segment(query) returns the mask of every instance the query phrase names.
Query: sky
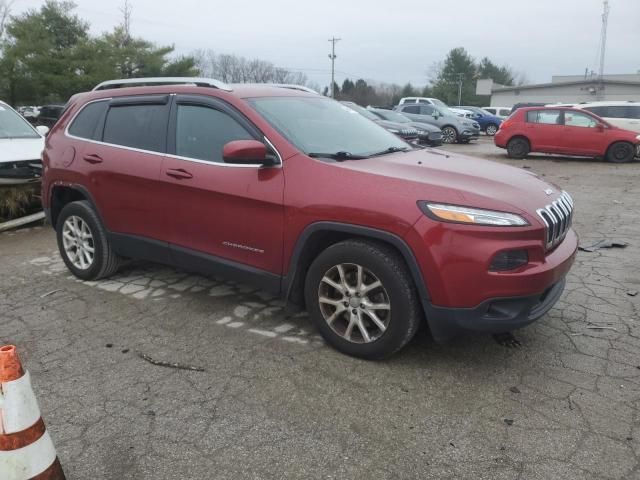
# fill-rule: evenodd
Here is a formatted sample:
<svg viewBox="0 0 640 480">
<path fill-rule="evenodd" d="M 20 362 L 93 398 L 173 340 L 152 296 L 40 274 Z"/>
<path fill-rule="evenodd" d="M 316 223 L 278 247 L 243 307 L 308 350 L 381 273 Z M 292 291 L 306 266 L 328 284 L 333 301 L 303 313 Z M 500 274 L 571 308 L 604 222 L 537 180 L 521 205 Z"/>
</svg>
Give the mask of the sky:
<svg viewBox="0 0 640 480">
<path fill-rule="evenodd" d="M 363 78 L 371 81 L 423 85 L 428 82 L 434 63 L 443 60 L 450 49 L 462 46 L 475 58 L 488 57 L 498 64 L 505 64 L 525 76 L 529 83 L 550 82 L 552 75 L 582 75 L 587 68 L 597 71 L 603 0 L 376 0 L 325 0 L 309 2 L 302 0 L 129 0 L 132 7 L 132 34 L 163 45 L 174 44 L 178 53 L 187 54 L 196 49 L 212 49 L 219 53 L 231 53 L 270 61 L 279 66 L 302 72 L 319 85 L 330 84 L 330 37 L 342 38 L 336 45 L 336 80 Z M 605 74 L 640 72 L 640 0 L 610 0 L 610 8 Z M 99 34 L 111 29 L 122 20 L 121 10 L 124 0 L 76 0 L 78 15 L 90 23 L 92 33 Z M 43 0 L 15 0 L 12 11 L 16 14 L 41 5 Z"/>
</svg>

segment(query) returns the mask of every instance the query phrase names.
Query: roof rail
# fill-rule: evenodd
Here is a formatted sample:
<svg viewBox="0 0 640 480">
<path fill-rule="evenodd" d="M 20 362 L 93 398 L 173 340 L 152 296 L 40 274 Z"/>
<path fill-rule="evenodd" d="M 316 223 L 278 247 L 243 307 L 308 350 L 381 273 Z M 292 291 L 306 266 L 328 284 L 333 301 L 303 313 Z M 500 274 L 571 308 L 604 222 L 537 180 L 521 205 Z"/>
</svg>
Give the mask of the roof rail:
<svg viewBox="0 0 640 480">
<path fill-rule="evenodd" d="M 303 91 L 309 93 L 318 94 L 320 93 L 308 87 L 303 86 L 295 84 L 273 83 L 239 83 L 233 85 L 244 86 L 261 86 L 281 88 L 296 90 Z"/>
<path fill-rule="evenodd" d="M 93 88 L 93 91 L 104 90 L 132 86 L 170 85 L 178 85 L 183 84 L 215 88 L 227 91 L 233 91 L 230 86 L 216 79 L 197 77 L 143 77 L 139 78 L 128 78 L 104 81 Z"/>
</svg>

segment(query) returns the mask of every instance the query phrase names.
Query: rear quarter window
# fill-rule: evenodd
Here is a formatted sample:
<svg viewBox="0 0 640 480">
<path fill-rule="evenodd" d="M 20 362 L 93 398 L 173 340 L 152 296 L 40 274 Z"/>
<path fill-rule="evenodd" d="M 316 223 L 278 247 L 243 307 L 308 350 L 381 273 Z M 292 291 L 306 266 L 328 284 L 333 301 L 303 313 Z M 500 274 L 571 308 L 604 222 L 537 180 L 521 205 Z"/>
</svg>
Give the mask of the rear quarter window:
<svg viewBox="0 0 640 480">
<path fill-rule="evenodd" d="M 75 118 L 69 128 L 69 134 L 78 137 L 86 139 L 99 139 L 98 127 L 107 109 L 108 105 L 107 101 L 88 103 L 79 113 Z"/>
<path fill-rule="evenodd" d="M 166 106 L 157 104 L 141 104 L 134 105 L 111 106 L 106 117 L 103 137 L 103 141 L 107 143 L 156 152 L 164 152 L 166 144 Z"/>
</svg>

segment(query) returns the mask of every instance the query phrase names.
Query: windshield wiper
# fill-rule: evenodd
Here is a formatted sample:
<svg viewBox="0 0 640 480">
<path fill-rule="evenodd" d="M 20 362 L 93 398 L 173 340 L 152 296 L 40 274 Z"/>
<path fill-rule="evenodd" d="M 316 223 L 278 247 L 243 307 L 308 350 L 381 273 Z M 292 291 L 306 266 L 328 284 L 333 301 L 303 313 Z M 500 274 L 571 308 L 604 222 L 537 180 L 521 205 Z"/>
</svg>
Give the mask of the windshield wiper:
<svg viewBox="0 0 640 480">
<path fill-rule="evenodd" d="M 331 153 L 319 153 L 315 152 L 307 153 L 308 156 L 314 158 L 326 158 L 333 159 L 338 161 L 351 160 L 355 160 L 368 158 L 368 156 L 359 155 L 351 154 L 350 152 L 342 151 Z"/>
<path fill-rule="evenodd" d="M 385 150 L 375 153 L 369 155 L 368 157 L 372 157 L 384 155 L 393 153 L 410 151 L 410 147 L 390 147 Z"/>
</svg>

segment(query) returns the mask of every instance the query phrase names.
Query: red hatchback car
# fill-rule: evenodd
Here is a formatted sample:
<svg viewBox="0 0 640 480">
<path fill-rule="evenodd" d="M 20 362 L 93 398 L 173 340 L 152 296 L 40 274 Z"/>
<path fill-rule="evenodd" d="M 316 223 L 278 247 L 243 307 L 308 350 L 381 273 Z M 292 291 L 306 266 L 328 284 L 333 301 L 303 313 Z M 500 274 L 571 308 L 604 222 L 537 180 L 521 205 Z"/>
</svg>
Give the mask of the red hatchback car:
<svg viewBox="0 0 640 480">
<path fill-rule="evenodd" d="M 604 158 L 611 162 L 620 163 L 632 161 L 638 152 L 638 144 L 640 144 L 640 136 L 635 132 L 620 129 L 591 113 L 584 110 L 562 107 L 533 107 L 519 109 L 504 121 L 494 139 L 495 145 L 501 148 L 506 148 L 509 156 L 513 158 L 524 158 L 531 152 L 558 154 Z"/>
<path fill-rule="evenodd" d="M 123 258 L 146 259 L 206 273 L 221 273 L 281 294 L 286 299 L 306 304 L 312 320 L 328 343 L 343 352 L 365 358 L 381 358 L 400 350 L 413 336 L 424 318 L 436 340 L 446 340 L 460 331 L 507 332 L 526 325 L 543 316 L 560 297 L 577 248 L 577 237 L 571 227 L 574 204 L 569 194 L 527 171 L 483 160 L 412 146 L 340 103 L 298 87 L 254 85 L 229 86 L 211 79 L 175 79 L 110 80 L 92 92 L 75 96 L 47 138 L 44 154 L 43 203 L 56 230 L 60 253 L 70 271 L 81 279 L 92 280 L 114 274 Z"/>
</svg>

